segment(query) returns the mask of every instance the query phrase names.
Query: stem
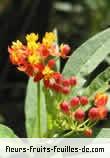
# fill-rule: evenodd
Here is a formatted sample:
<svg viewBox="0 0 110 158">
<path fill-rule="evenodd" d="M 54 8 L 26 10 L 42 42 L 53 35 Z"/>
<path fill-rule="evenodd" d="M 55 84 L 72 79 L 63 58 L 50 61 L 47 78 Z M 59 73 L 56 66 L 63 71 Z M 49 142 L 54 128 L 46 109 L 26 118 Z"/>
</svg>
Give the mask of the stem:
<svg viewBox="0 0 110 158">
<path fill-rule="evenodd" d="M 90 121 L 88 118 L 87 120 L 78 126 L 78 128 L 82 127 L 83 126 L 89 121 Z"/>
<path fill-rule="evenodd" d="M 40 92 L 40 82 L 38 82 L 37 87 L 37 101 L 38 99 L 37 105 L 38 109 L 37 113 L 38 117 L 38 135 L 40 139 L 41 135 L 41 127 L 40 126 L 41 120 L 40 116 L 41 118 L 40 113 L 41 113 L 40 106 L 40 102 L 41 98 L 39 97 L 41 97 Z"/>
<path fill-rule="evenodd" d="M 96 125 L 98 121 L 96 121 L 89 126 L 91 128 L 95 125 Z"/>
</svg>

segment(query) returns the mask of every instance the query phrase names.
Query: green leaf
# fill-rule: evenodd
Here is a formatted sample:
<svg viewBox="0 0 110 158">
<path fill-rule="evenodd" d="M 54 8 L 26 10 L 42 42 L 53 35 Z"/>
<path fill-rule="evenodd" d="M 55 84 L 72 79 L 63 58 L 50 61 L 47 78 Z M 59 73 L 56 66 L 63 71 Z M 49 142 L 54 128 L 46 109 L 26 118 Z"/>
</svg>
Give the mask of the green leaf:
<svg viewBox="0 0 110 158">
<path fill-rule="evenodd" d="M 40 85 L 36 83 L 35 84 L 32 78 L 30 78 L 28 83 L 26 99 L 25 103 L 26 125 L 27 136 L 30 138 L 43 137 L 46 132 L 47 128 L 46 115 L 46 111 L 45 98 L 42 88 L 42 83 L 40 83 Z"/>
<path fill-rule="evenodd" d="M 74 75 L 78 76 L 83 79 L 83 77 L 89 74 L 96 68 L 98 64 L 102 62 L 106 56 L 110 53 L 110 29 L 108 29 L 100 33 L 91 38 L 87 41 L 75 51 L 69 59 L 65 66 L 64 71 L 63 69 L 63 74 L 66 76 L 70 76 Z"/>
<path fill-rule="evenodd" d="M 4 125 L 0 124 L 0 138 L 17 138 L 17 137 L 11 129 Z"/>
<path fill-rule="evenodd" d="M 108 89 L 110 88 L 109 86 L 110 76 L 110 67 L 108 67 L 108 68 L 97 76 L 91 83 L 84 91 L 84 95 L 85 95 L 91 98 L 91 97 L 95 95 L 95 93 L 100 92 L 104 92 Z"/>
<path fill-rule="evenodd" d="M 110 128 L 103 128 L 101 129 L 97 128 L 94 130 L 94 134 L 93 137 L 102 138 L 110 138 Z"/>
</svg>

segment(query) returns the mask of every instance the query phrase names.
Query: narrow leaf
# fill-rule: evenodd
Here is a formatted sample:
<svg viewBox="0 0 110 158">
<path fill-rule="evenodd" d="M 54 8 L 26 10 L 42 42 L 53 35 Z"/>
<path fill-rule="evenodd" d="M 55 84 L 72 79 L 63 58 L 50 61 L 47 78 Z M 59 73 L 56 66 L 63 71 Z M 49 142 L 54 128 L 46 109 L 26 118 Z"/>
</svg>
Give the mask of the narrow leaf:
<svg viewBox="0 0 110 158">
<path fill-rule="evenodd" d="M 46 124 L 47 124 L 46 121 L 46 111 L 45 102 L 45 98 L 42 88 L 42 82 L 38 88 L 38 84 L 33 82 L 33 80 L 34 79 L 30 78 L 28 83 L 26 99 L 25 104 L 26 121 L 26 126 L 27 136 L 30 137 L 34 137 L 32 138 L 39 137 L 43 137 L 47 129 Z M 39 88 L 40 94 L 38 91 Z"/>
<path fill-rule="evenodd" d="M 95 137 L 96 136 L 98 138 L 110 138 L 110 128 L 102 128 L 101 130 L 97 128 L 95 131 L 94 136 Z"/>
<path fill-rule="evenodd" d="M 75 51 L 69 59 L 63 71 L 63 74 L 67 76 L 69 76 L 74 75 L 79 76 L 83 78 L 83 76 L 87 75 L 93 71 L 97 66 L 110 52 L 110 46 L 109 48 L 110 42 L 110 29 L 108 29 L 104 31 L 100 33 L 99 33 L 91 38 L 87 41 Z"/>
<path fill-rule="evenodd" d="M 0 123 L 0 138 L 17 138 L 17 137 L 11 129 L 4 125 L 1 125 Z"/>
</svg>

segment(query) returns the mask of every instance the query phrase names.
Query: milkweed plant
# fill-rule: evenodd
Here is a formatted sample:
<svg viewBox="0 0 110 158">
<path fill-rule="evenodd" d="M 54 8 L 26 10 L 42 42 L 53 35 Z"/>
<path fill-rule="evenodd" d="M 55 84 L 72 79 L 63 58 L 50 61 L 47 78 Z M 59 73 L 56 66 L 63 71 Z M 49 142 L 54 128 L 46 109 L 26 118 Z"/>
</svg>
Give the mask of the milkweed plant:
<svg viewBox="0 0 110 158">
<path fill-rule="evenodd" d="M 70 45 L 63 43 L 59 46 L 56 32 L 46 32 L 43 38 L 39 40 L 39 35 L 34 33 L 27 34 L 25 40 L 25 44 L 18 40 L 16 42 L 12 42 L 12 45 L 8 47 L 9 56 L 11 63 L 15 65 L 18 70 L 24 73 L 29 76 L 29 80 L 27 88 L 25 104 L 25 121 L 27 136 L 29 138 L 45 138 L 52 137 L 50 138 L 71 137 L 94 137 L 97 130 L 97 123 L 103 120 L 109 120 L 107 119 L 109 108 L 109 91 L 110 71 L 110 67 L 108 67 L 102 72 L 98 75 L 90 82 L 88 82 L 91 74 L 96 68 L 105 58 L 110 52 L 110 29 L 107 29 L 91 38 L 72 53 L 71 57 L 70 54 L 71 50 Z M 0 137 L 17 137 L 12 130 L 7 127 L 3 125 L 0 125 Z M 60 72 L 60 58 L 68 60 L 62 72 Z M 106 136 L 107 129 L 102 128 L 99 133 L 97 132 L 98 137 L 103 137 L 104 132 Z"/>
</svg>

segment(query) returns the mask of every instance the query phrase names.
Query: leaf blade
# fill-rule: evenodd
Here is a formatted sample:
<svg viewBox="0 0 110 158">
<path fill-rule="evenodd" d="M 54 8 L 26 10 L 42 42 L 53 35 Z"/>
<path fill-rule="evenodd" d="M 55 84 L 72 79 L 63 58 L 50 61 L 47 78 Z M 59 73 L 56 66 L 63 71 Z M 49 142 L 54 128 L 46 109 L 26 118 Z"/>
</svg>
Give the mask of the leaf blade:
<svg viewBox="0 0 110 158">
<path fill-rule="evenodd" d="M 39 110 L 37 105 L 38 101 L 37 94 L 38 96 L 37 92 L 38 88 L 37 89 L 37 84 L 33 82 L 33 80 L 34 79 L 30 78 L 28 83 L 26 99 L 25 104 L 26 121 L 26 127 L 27 135 L 30 139 L 31 138 L 39 137 L 39 133 L 40 131 L 40 135 L 42 138 L 45 133 L 47 129 L 46 124 L 47 124 L 46 121 L 46 112 L 45 101 L 45 97 L 42 89 L 42 85 L 40 89 L 41 93 L 40 91 L 41 95 L 40 93 L 41 96 L 40 101 L 40 112 Z M 38 114 L 39 111 L 40 113 Z"/>
<path fill-rule="evenodd" d="M 17 138 L 17 137 L 12 130 L 8 127 L 4 125 L 0 124 L 0 138 Z"/>
<path fill-rule="evenodd" d="M 110 88 L 109 86 L 110 76 L 110 67 L 106 68 L 108 69 L 104 69 L 106 70 L 104 71 L 97 76 L 91 83 L 88 87 L 83 90 L 84 92 L 83 91 L 84 95 L 85 95 L 89 97 L 91 96 L 92 97 L 95 93 L 99 92 L 103 92 Z"/>
<path fill-rule="evenodd" d="M 110 43 L 110 29 L 108 29 L 104 31 L 100 33 L 99 33 L 91 38 L 83 44 L 77 49 L 76 50 L 69 59 L 64 68 L 63 73 L 65 76 L 69 76 L 73 75 L 82 76 L 87 75 L 93 71 L 96 67 L 110 52 L 110 50 L 108 46 Z M 95 60 L 95 62 L 94 64 L 92 61 Z M 97 60 L 96 61 L 95 58 L 96 56 Z"/>
</svg>

